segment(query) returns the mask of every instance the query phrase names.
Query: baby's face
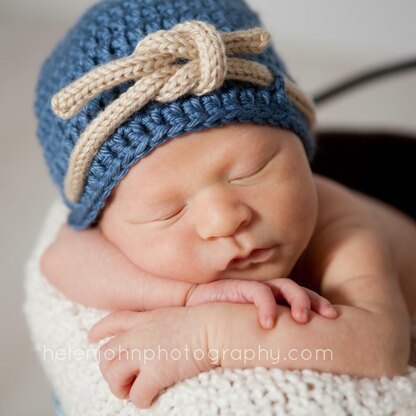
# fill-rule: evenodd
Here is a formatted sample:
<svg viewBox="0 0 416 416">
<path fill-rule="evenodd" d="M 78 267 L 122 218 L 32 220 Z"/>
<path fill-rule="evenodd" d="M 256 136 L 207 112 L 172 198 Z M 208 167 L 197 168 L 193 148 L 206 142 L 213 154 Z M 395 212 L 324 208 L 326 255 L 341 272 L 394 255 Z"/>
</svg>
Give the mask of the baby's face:
<svg viewBox="0 0 416 416">
<path fill-rule="evenodd" d="M 117 246 L 135 265 L 151 274 L 183 281 L 202 283 L 224 278 L 250 279 L 259 281 L 288 276 L 310 239 L 316 223 L 317 211 L 317 195 L 311 171 L 301 141 L 291 132 L 275 127 L 252 124 L 235 124 L 189 134 L 170 140 L 150 153 L 136 164 L 114 190 L 103 212 L 99 225 L 104 235 Z M 233 260 L 237 256 L 241 257 L 252 250 L 274 246 L 271 257 L 259 264 Z"/>
</svg>

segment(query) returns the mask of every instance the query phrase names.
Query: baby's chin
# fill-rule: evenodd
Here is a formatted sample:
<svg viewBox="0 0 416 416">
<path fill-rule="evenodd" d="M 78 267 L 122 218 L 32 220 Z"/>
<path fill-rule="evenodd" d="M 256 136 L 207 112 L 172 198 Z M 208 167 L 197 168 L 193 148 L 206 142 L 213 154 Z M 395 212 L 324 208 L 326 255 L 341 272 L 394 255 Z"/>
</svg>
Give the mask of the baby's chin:
<svg viewBox="0 0 416 416">
<path fill-rule="evenodd" d="M 182 270 L 170 271 L 169 276 L 156 270 L 151 271 L 152 274 L 168 279 L 173 280 L 196 284 L 204 284 L 224 279 L 252 280 L 260 282 L 278 278 L 289 277 L 292 268 L 289 264 L 281 262 L 281 260 L 278 262 L 252 264 L 246 267 L 242 270 L 233 269 L 232 267 L 229 267 L 225 270 L 217 271 L 213 270 L 209 271 L 205 268 L 203 268 L 204 272 L 198 271 L 196 267 L 189 267 L 186 274 Z"/>
<path fill-rule="evenodd" d="M 219 279 L 230 279 L 251 280 L 260 281 L 260 282 L 278 278 L 285 278 L 289 276 L 292 269 L 293 265 L 288 262 L 284 262 L 280 260 L 269 263 L 259 263 L 255 264 L 253 263 L 241 270 L 236 269 L 231 267 L 219 273 Z"/>
</svg>

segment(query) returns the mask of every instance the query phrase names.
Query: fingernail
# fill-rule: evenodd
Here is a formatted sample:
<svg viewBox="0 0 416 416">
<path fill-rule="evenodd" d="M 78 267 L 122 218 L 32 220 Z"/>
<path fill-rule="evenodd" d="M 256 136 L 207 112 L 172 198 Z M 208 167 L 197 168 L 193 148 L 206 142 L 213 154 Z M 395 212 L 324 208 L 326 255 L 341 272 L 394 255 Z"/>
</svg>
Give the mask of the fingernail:
<svg viewBox="0 0 416 416">
<path fill-rule="evenodd" d="M 301 318 L 303 322 L 306 322 L 307 321 L 309 316 L 309 312 L 307 308 L 303 308 L 301 312 Z"/>
<path fill-rule="evenodd" d="M 273 323 L 274 325 L 273 318 L 269 316 L 265 318 L 265 327 L 269 329 L 273 328 Z"/>
<path fill-rule="evenodd" d="M 331 305 L 326 305 L 326 311 L 327 313 L 332 315 L 333 316 L 337 316 L 337 312 L 335 308 Z"/>
</svg>

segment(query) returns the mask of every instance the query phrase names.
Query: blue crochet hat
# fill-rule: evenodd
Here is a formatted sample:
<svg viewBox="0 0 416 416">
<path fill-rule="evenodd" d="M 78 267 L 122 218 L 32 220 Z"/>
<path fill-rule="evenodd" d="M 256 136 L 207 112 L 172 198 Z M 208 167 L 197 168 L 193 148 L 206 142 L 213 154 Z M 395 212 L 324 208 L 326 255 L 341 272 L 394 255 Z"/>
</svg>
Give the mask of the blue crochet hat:
<svg viewBox="0 0 416 416">
<path fill-rule="evenodd" d="M 104 0 L 89 9 L 56 47 L 43 64 L 37 86 L 35 107 L 38 120 L 38 135 L 50 173 L 70 211 L 68 222 L 73 228 L 82 229 L 95 224 L 112 190 L 137 162 L 155 148 L 168 140 L 186 133 L 228 124 L 247 122 L 281 127 L 294 132 L 300 138 L 310 161 L 314 152 L 314 106 L 295 84 L 270 43 L 270 35 L 262 27 L 257 14 L 251 10 L 243 0 Z"/>
</svg>

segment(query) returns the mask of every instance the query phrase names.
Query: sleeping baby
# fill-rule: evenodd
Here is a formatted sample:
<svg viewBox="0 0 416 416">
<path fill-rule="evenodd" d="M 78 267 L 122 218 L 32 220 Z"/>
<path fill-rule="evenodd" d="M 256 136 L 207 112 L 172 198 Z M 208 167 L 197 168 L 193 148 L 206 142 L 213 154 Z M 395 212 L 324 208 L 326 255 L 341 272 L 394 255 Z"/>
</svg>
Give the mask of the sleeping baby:
<svg viewBox="0 0 416 416">
<path fill-rule="evenodd" d="M 413 259 L 416 248 L 416 227 L 414 221 L 389 206 L 312 173 L 309 164 L 314 152 L 314 107 L 291 78 L 256 15 L 242 0 L 122 0 L 101 2 L 88 11 L 44 63 L 38 83 L 36 109 L 39 122 L 38 134 L 51 174 L 69 209 L 68 225 L 62 226 L 56 240 L 42 256 L 41 269 L 47 279 L 68 297 L 87 306 L 113 311 L 90 330 L 91 343 L 112 336 L 100 349 L 104 358 L 107 351 L 157 349 L 202 351 L 204 359 L 152 360 L 124 357 L 100 360 L 100 369 L 112 392 L 121 399 L 130 398 L 139 408 L 149 407 L 159 392 L 175 383 L 220 365 L 225 368 L 274 367 L 285 369 L 308 369 L 371 377 L 405 373 L 410 351 L 410 317 L 415 313 L 416 269 Z M 325 348 L 334 352 L 330 361 L 321 357 L 274 360 L 261 354 L 247 361 L 229 354 L 233 349 L 255 350 L 259 346 L 289 357 L 294 347 L 311 350 Z M 208 351 L 224 351 L 213 360 Z"/>
</svg>

